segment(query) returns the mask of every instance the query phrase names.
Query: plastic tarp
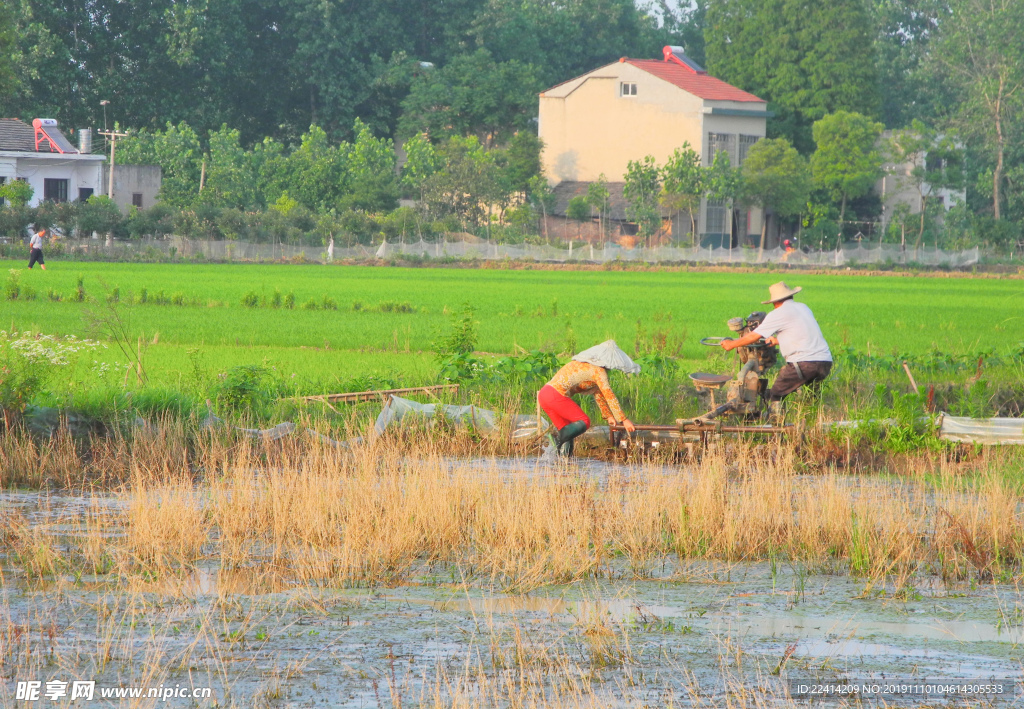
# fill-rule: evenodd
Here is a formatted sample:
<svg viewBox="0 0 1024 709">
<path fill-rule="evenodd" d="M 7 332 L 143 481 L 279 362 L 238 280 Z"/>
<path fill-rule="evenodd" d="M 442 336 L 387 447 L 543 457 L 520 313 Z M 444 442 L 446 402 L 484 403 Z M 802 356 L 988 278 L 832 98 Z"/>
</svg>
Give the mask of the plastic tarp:
<svg viewBox="0 0 1024 709">
<path fill-rule="evenodd" d="M 417 420 L 422 421 L 432 419 L 439 415 L 461 427 L 472 427 L 487 437 L 501 434 L 497 413 L 471 405 L 424 404 L 392 395 L 376 419 L 374 430 L 379 435 L 392 425 L 403 425 Z M 547 427 L 547 422 L 543 420 L 539 428 L 537 417 L 528 415 L 517 415 L 512 417 L 512 439 L 517 440 L 537 435 Z"/>
<path fill-rule="evenodd" d="M 1024 444 L 1024 419 L 1018 418 L 992 418 L 980 419 L 965 417 L 957 417 L 943 414 L 941 419 L 939 435 L 943 439 L 961 442 L 987 444 L 1004 444 L 1019 445 Z"/>
</svg>

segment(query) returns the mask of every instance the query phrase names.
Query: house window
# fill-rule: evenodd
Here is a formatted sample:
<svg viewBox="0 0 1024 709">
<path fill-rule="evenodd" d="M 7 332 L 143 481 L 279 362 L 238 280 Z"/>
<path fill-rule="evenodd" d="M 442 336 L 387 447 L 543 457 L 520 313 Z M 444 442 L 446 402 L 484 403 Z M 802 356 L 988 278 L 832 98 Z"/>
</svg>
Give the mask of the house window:
<svg viewBox="0 0 1024 709">
<path fill-rule="evenodd" d="M 760 138 L 759 136 L 743 135 L 739 135 L 739 144 L 738 165 L 742 165 L 745 161 L 749 148 L 755 144 Z"/>
<path fill-rule="evenodd" d="M 44 178 L 44 194 L 43 198 L 45 201 L 62 202 L 68 201 L 68 193 L 69 179 Z"/>
<path fill-rule="evenodd" d="M 141 209 L 143 206 L 143 193 L 132 193 L 132 205 L 137 208 Z"/>
<path fill-rule="evenodd" d="M 726 202 L 719 200 L 709 200 L 707 204 L 704 232 L 710 234 L 722 234 L 726 232 L 727 212 Z"/>
<path fill-rule="evenodd" d="M 729 156 L 731 165 L 737 166 L 736 143 L 736 134 L 731 134 L 709 132 L 707 143 L 707 164 L 712 165 L 715 155 L 724 151 Z"/>
<path fill-rule="evenodd" d="M 629 82 L 621 82 L 620 87 L 620 96 L 626 97 L 627 96 L 637 96 L 637 84 Z"/>
<path fill-rule="evenodd" d="M 79 188 L 78 197 L 78 201 L 82 202 L 86 202 L 94 193 L 94 188 Z"/>
</svg>

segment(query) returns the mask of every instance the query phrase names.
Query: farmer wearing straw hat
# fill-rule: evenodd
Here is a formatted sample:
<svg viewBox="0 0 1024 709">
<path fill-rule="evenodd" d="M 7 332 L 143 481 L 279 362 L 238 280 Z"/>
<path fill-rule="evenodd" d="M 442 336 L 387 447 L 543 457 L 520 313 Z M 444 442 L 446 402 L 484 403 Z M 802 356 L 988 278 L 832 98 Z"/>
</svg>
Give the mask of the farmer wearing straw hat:
<svg viewBox="0 0 1024 709">
<path fill-rule="evenodd" d="M 572 455 L 575 439 L 590 427 L 590 419 L 570 396 L 577 395 L 593 395 L 604 419 L 610 423 L 623 426 L 630 432 L 635 431 L 634 425 L 625 415 L 609 383 L 608 370 L 617 369 L 628 374 L 638 373 L 641 369 L 616 344 L 614 340 L 609 340 L 574 356 L 538 393 L 538 402 L 558 432 L 552 439 L 560 455 L 567 457 Z"/>
<path fill-rule="evenodd" d="M 802 288 L 790 288 L 783 281 L 770 286 L 770 298 L 762 304 L 772 304 L 774 308 L 756 329 L 741 338 L 723 341 L 721 345 L 726 351 L 754 343 L 763 338 L 770 345 L 778 344 L 781 352 L 787 363 L 781 370 L 769 392 L 769 402 L 779 402 L 802 386 L 819 383 L 829 376 L 833 363 L 831 352 L 809 307 L 805 304 L 796 302 L 793 298 Z"/>
</svg>

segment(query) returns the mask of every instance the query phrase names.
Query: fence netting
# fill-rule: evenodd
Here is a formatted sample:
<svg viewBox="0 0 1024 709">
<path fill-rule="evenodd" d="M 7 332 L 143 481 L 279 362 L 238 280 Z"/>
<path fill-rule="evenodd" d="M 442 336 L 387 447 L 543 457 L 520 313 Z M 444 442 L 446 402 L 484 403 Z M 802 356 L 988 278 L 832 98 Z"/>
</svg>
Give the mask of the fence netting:
<svg viewBox="0 0 1024 709">
<path fill-rule="evenodd" d="M 429 259 L 504 260 L 531 260 L 549 262 L 696 262 L 718 264 L 784 263 L 824 267 L 879 264 L 915 264 L 927 266 L 963 267 L 979 263 L 982 254 L 977 247 L 960 251 L 946 251 L 934 248 L 905 249 L 892 245 L 881 245 L 870 248 L 859 245 L 845 246 L 837 250 L 788 252 L 778 248 L 765 250 L 762 254 L 752 248 L 700 248 L 669 246 L 626 248 L 614 243 L 574 245 L 564 248 L 547 245 L 452 241 L 384 242 L 370 246 L 333 247 L 216 240 L 198 240 L 175 237 L 170 239 L 108 242 L 104 240 L 67 240 L 64 246 L 67 251 L 114 256 L 178 256 L 223 261 L 257 261 L 295 260 L 320 261 L 389 259 L 402 256 Z"/>
</svg>

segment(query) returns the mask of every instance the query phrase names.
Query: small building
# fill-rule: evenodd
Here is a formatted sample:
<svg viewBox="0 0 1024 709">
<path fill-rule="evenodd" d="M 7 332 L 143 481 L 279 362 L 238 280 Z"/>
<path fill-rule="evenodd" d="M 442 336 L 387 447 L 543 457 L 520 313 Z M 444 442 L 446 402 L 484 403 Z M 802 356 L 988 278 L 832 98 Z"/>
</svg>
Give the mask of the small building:
<svg viewBox="0 0 1024 709">
<path fill-rule="evenodd" d="M 912 175 L 915 168 L 924 168 L 928 171 L 941 169 L 948 166 L 935 163 L 944 159 L 924 152 L 918 156 L 916 161 L 908 161 L 900 163 L 888 162 L 883 166 L 884 176 L 875 184 L 874 191 L 882 201 L 882 229 L 886 228 L 899 204 L 907 205 L 910 214 L 919 214 L 922 210 L 922 190 L 929 204 L 943 204 L 943 214 L 955 205 L 966 201 L 966 189 L 955 190 L 941 187 L 934 187 L 926 182 L 919 189 Z M 893 141 L 894 133 L 890 129 L 882 133 L 878 143 L 885 145 Z"/>
<path fill-rule="evenodd" d="M 45 200 L 60 202 L 87 199 L 101 190 L 101 167 L 105 159 L 102 155 L 94 155 L 71 144 L 61 131 L 56 120 L 36 118 L 31 126 L 19 119 L 0 119 L 0 182 L 17 179 L 26 180 L 35 193 L 28 205 L 35 206 Z"/>
<path fill-rule="evenodd" d="M 130 208 L 147 209 L 153 206 L 157 201 L 162 182 L 162 171 L 160 165 L 151 165 L 119 164 L 115 162 L 114 171 L 113 199 L 122 212 L 128 212 Z M 109 165 L 104 164 L 102 171 L 102 194 L 109 194 Z"/>
<path fill-rule="evenodd" d="M 603 175 L 609 184 L 622 182 L 629 162 L 650 155 L 661 165 L 685 142 L 700 154 L 704 165 L 710 165 L 718 152 L 727 151 L 733 166 L 743 165 L 748 148 L 766 135 L 767 101 L 711 76 L 676 47 L 666 46 L 661 60 L 623 58 L 542 92 L 539 101 L 539 135 L 544 145 L 541 165 L 554 186 L 562 182 L 591 183 Z M 759 209 L 732 209 L 733 205 L 702 201 L 697 229 L 705 245 L 735 246 L 760 239 L 761 214 Z M 671 229 L 676 238 L 683 238 L 690 230 L 689 219 L 685 216 Z"/>
</svg>

